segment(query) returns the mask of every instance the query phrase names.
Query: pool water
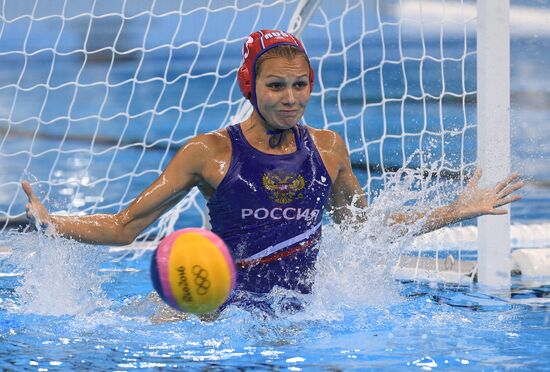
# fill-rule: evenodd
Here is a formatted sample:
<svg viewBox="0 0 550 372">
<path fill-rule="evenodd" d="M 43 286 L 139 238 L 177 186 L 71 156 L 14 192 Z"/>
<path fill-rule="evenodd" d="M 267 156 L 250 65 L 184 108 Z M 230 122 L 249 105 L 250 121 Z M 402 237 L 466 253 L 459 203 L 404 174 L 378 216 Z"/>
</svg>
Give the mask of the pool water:
<svg viewBox="0 0 550 372">
<path fill-rule="evenodd" d="M 545 369 L 550 361 L 550 278 L 514 278 L 511 298 L 504 299 L 479 292 L 475 286 L 461 287 L 451 285 L 376 279 L 385 272 L 367 271 L 354 281 L 334 277 L 331 291 L 319 291 L 301 298 L 305 308 L 300 311 L 288 311 L 277 305 L 298 295 L 280 290 L 272 293 L 274 313 L 229 306 L 216 320 L 202 321 L 195 316 L 162 322 L 162 307 L 147 298 L 153 290 L 149 275 L 149 264 L 152 251 L 116 251 L 64 241 L 57 241 L 34 234 L 10 236 L 13 253 L 0 259 L 0 369 L 70 370 L 93 369 L 116 370 L 184 368 L 207 369 L 296 370 L 386 368 L 396 369 L 417 368 L 428 370 L 436 368 L 515 369 Z"/>
<path fill-rule="evenodd" d="M 315 292 L 301 299 L 305 309 L 290 312 L 284 304 L 300 296 L 279 290 L 271 294 L 273 313 L 229 307 L 215 320 L 203 321 L 193 315 L 185 319 L 168 319 L 164 308 L 148 298 L 153 290 L 149 277 L 150 252 L 120 251 L 49 239 L 35 234 L 0 235 L 0 246 L 10 246 L 13 254 L 0 256 L 0 368 L 8 370 L 124 370 L 143 369 L 304 370 L 421 369 L 528 370 L 547 369 L 550 364 L 550 277 L 515 277 L 509 298 L 490 295 L 476 287 L 400 281 L 390 275 L 392 264 L 401 252 L 399 246 L 388 249 L 383 240 L 367 247 L 366 256 L 349 240 L 368 241 L 369 236 L 344 237 L 325 233 L 325 244 L 333 249 L 320 257 Z M 136 84 L 127 78 L 138 60 L 129 59 L 112 65 L 98 62 L 87 64 L 81 79 L 83 97 L 69 108 L 67 104 L 76 98 L 72 89 L 51 89 L 48 107 L 41 119 L 50 124 L 38 127 L 34 112 L 43 100 L 41 89 L 28 89 L 18 106 L 2 118 L 19 123 L 0 148 L 0 174 L 8 186 L 0 196 L 0 211 L 12 217 L 23 213 L 25 198 L 17 184 L 22 177 L 50 182 L 52 210 L 117 212 L 156 178 L 171 149 L 146 151 L 140 144 L 109 150 L 100 140 L 92 147 L 75 140 L 87 134 L 131 144 L 138 137 L 148 144 L 170 137 L 176 146 L 191 133 L 216 129 L 229 116 L 229 109 L 214 107 L 207 109 L 208 123 L 196 124 L 204 109 L 188 110 L 212 95 L 210 76 L 198 79 L 199 74 L 213 71 L 219 52 L 205 50 L 204 64 L 196 64 L 194 93 L 181 96 L 184 78 L 167 85 L 162 101 L 153 84 Z M 539 182 L 524 188 L 524 199 L 512 206 L 512 221 L 526 223 L 549 221 L 550 189 L 543 186 L 550 171 L 550 142 L 547 76 L 550 64 L 546 64 L 550 36 L 543 32 L 527 37 L 513 36 L 511 46 L 512 157 L 513 169 Z M 412 135 L 423 129 L 426 106 L 430 114 L 427 121 L 447 128 L 464 127 L 465 136 L 450 136 L 445 146 L 447 161 L 459 161 L 464 155 L 468 164 L 475 160 L 475 103 L 446 102 L 442 111 L 438 100 L 407 100 L 368 107 L 369 130 L 353 122 L 331 127 L 355 139 L 370 134 L 379 143 L 384 122 L 388 133 L 401 133 L 402 123 Z M 47 83 L 52 88 L 75 82 L 82 63 L 57 57 L 53 74 L 50 53 L 33 53 L 26 58 L 0 60 L 0 98 L 12 103 L 12 85 L 23 76 L 13 71 L 25 70 L 30 81 Z M 432 93 L 440 87 L 441 63 L 424 63 L 421 70 L 415 63 L 393 64 L 367 75 L 365 87 L 351 85 L 348 94 L 355 97 L 365 88 L 370 99 L 379 99 L 379 82 L 368 77 L 382 75 L 387 95 L 401 97 L 401 68 L 407 69 L 408 84 Z M 445 72 L 447 91 L 475 92 L 475 55 L 471 54 Z M 339 123 L 341 112 L 357 112 L 363 101 L 352 99 L 341 107 L 331 100 L 326 108 L 328 119 L 320 117 L 322 100 L 316 90 L 305 120 L 313 125 Z M 408 155 L 417 143 L 390 139 L 383 144 L 369 147 L 371 158 L 388 165 L 402 165 L 401 145 Z M 168 81 L 186 71 L 185 58 L 174 59 L 173 70 L 165 70 L 165 61 L 160 56 L 139 67 L 145 77 L 168 76 Z M 318 79 L 327 87 L 340 80 L 340 63 L 326 63 Z M 235 69 L 240 60 L 241 43 L 229 49 L 222 67 Z M 183 213 L 174 227 L 201 226 L 201 217 Z M 134 112 L 134 107 L 141 112 L 156 111 L 154 120 L 142 114 L 118 121 L 117 110 Z M 304 39 L 312 56 L 321 55 L 323 48 L 310 33 Z M 439 50 L 442 38 L 438 32 L 417 50 Z M 217 80 L 217 87 L 225 96 L 234 85 L 234 76 Z M 357 170 L 361 184 L 378 191 L 382 184 Z M 106 70 L 118 89 L 110 89 L 108 105 L 103 105 Z M 445 46 L 447 56 L 463 55 L 464 41 Z M 367 66 L 378 64 L 382 50 L 374 45 L 369 50 Z M 389 201 L 409 199 L 388 196 L 378 212 L 403 207 Z M 49 149 L 80 150 L 54 161 L 58 154 Z M 384 35 L 388 42 L 400 35 L 385 28 Z M 364 161 L 364 150 L 351 155 L 354 162 Z M 32 142 L 15 132 L 39 134 Z M 349 146 L 356 150 L 363 147 L 363 142 L 351 140 Z M 180 107 L 187 109 L 185 120 L 181 119 Z M 101 181 L 108 173 L 113 179 L 106 183 Z M 371 221 L 369 233 L 380 225 Z M 443 147 L 434 148 L 435 159 Z M 56 27 L 43 32 L 54 35 Z M 24 44 L 32 49 L 28 36 Z M 405 106 L 407 115 L 399 119 Z"/>
</svg>

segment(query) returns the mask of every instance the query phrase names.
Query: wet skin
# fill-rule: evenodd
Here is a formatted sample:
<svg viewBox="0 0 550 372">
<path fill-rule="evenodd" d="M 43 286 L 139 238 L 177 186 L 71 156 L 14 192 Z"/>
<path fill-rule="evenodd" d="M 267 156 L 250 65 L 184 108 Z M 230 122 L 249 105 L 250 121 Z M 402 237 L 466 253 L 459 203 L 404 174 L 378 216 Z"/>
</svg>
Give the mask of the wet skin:
<svg viewBox="0 0 550 372">
<path fill-rule="evenodd" d="M 198 135 L 182 146 L 161 175 L 124 210 L 116 214 L 100 214 L 84 216 L 51 216 L 37 197 L 28 182 L 23 181 L 22 186 L 30 201 L 26 204 L 27 216 L 31 221 L 54 227 L 57 234 L 91 244 L 116 245 L 130 244 L 140 233 L 164 213 L 177 204 L 196 185 L 207 199 L 213 194 L 228 170 L 231 158 L 231 142 L 225 129 L 214 132 Z M 266 153 L 277 154 L 287 154 L 296 151 L 296 145 L 292 131 L 286 131 L 280 144 L 273 149 L 269 144 L 268 129 L 290 129 L 302 118 L 310 97 L 309 78 L 309 67 L 302 55 L 289 59 L 277 57 L 265 60 L 256 81 L 257 104 L 265 120 L 256 111 L 240 125 L 246 138 L 254 148 Z M 353 173 L 345 143 L 336 132 L 307 127 L 319 152 L 333 184 L 328 210 L 336 224 L 350 217 L 348 207 L 352 205 L 365 209 L 368 218 L 367 202 L 360 185 Z M 482 189 L 477 186 L 482 172 L 478 169 L 469 183 L 453 204 L 431 211 L 426 221 L 423 233 L 463 220 L 487 214 L 506 214 L 507 210 L 498 208 L 521 198 L 513 192 L 524 186 L 515 173 L 492 188 Z M 425 216 L 400 214 L 391 217 L 394 223 L 410 223 Z"/>
</svg>

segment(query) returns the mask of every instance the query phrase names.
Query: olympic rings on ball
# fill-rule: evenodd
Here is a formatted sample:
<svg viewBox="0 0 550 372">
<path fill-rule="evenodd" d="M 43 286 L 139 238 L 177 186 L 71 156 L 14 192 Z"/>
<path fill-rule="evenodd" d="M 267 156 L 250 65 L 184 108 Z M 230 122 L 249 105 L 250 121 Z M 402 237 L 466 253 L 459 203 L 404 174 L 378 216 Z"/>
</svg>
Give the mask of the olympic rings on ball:
<svg viewBox="0 0 550 372">
<path fill-rule="evenodd" d="M 208 272 L 200 266 L 198 265 L 194 265 L 192 269 L 192 271 L 195 276 L 195 283 L 197 286 L 197 292 L 199 295 L 203 295 L 207 294 L 208 290 L 210 287 L 210 282 L 208 279 Z"/>
<path fill-rule="evenodd" d="M 235 265 L 231 255 L 223 240 L 209 230 L 195 228 L 176 231 L 165 238 L 154 252 L 151 263 L 151 275 L 154 288 L 163 300 L 172 307 L 181 311 L 200 314 L 214 311 L 225 302 L 235 287 L 236 277 Z"/>
</svg>

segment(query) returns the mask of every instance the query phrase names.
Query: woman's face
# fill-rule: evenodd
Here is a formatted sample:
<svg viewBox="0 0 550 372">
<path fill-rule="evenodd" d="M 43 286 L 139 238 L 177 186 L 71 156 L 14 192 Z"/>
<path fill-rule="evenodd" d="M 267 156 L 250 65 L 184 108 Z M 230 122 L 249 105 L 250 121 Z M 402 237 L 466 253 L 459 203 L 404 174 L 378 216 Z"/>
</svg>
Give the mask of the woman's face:
<svg viewBox="0 0 550 372">
<path fill-rule="evenodd" d="M 304 57 L 299 55 L 291 59 L 280 57 L 269 58 L 264 61 L 260 71 L 256 79 L 256 92 L 257 106 L 267 122 L 267 124 L 275 129 L 289 129 L 296 125 L 303 115 L 310 98 L 309 75 L 309 66 Z"/>
</svg>

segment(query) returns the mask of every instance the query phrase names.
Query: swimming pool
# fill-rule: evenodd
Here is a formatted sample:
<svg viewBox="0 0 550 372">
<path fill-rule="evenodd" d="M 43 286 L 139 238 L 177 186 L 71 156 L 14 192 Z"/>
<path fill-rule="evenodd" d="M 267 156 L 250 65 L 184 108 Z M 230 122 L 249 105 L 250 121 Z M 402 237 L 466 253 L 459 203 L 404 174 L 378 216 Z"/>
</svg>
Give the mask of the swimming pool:
<svg viewBox="0 0 550 372">
<path fill-rule="evenodd" d="M 204 322 L 194 317 L 184 321 L 160 322 L 158 305 L 147 299 L 152 290 L 148 268 L 150 250 L 135 258 L 134 251 L 113 251 L 43 238 L 34 234 L 7 234 L 0 234 L 0 246 L 9 246 L 14 253 L 0 257 L 0 367 L 7 369 L 59 370 L 102 369 L 116 370 L 189 368 L 200 369 L 312 370 L 325 369 L 406 368 L 545 369 L 549 362 L 550 322 L 547 300 L 550 294 L 550 277 L 515 277 L 510 301 L 485 294 L 476 287 L 396 281 L 388 272 L 396 252 L 385 252 L 385 246 L 369 247 L 370 256 L 361 255 L 360 247 L 351 246 L 340 265 L 319 267 L 321 289 L 304 298 L 305 310 L 293 313 L 283 309 L 296 295 L 279 291 L 272 294 L 275 315 L 229 307 L 216 321 Z M 144 58 L 129 54 L 115 61 L 90 58 L 83 65 L 77 36 L 58 38 L 58 17 L 45 17 L 23 41 L 20 37 L 30 19 L 9 13 L 2 36 L 15 43 L 0 43 L 0 182 L 0 216 L 18 216 L 23 212 L 24 198 L 18 185 L 21 177 L 50 182 L 37 192 L 42 196 L 49 192 L 52 209 L 72 213 L 117 212 L 158 176 L 159 171 L 185 138 L 195 132 L 216 129 L 235 107 L 240 95 L 234 89 L 234 72 L 240 60 L 241 33 L 237 32 L 221 61 L 217 47 L 205 48 L 201 62 L 189 69 L 195 46 L 179 42 L 169 48 L 163 32 L 147 41 L 162 48 L 148 50 Z M 415 141 L 377 140 L 384 135 L 400 133 L 402 124 L 414 136 L 424 124 L 443 128 L 453 135 L 445 138 L 447 161 L 456 161 L 463 145 L 467 164 L 475 160 L 475 101 L 470 99 L 475 88 L 475 59 L 471 39 L 454 41 L 438 33 L 404 50 L 405 62 L 379 43 L 383 28 L 385 41 L 395 46 L 399 35 L 391 21 L 363 41 L 368 47 L 365 78 L 368 100 L 381 101 L 365 110 L 369 130 L 352 119 L 363 105 L 356 95 L 363 87 L 349 84 L 348 100 L 337 106 L 338 96 L 320 93 L 318 83 L 306 119 L 313 126 L 329 125 L 350 137 L 351 148 L 364 145 L 358 138 L 375 141 L 366 151 L 378 163 L 402 165 L 401 147 L 410 152 L 417 148 Z M 512 206 L 513 222 L 547 222 L 550 218 L 550 190 L 546 185 L 550 170 L 549 91 L 547 81 L 549 32 L 541 32 L 534 36 L 512 35 L 512 168 L 539 182 L 526 186 L 523 200 Z M 439 96 L 443 63 L 413 60 L 426 50 L 438 57 L 443 38 L 446 56 L 464 58 L 459 61 L 447 61 L 444 82 L 449 92 L 463 92 L 466 104 L 456 100 L 441 102 L 424 95 Z M 340 83 L 341 62 L 325 63 L 319 81 L 329 88 Z M 180 215 L 174 228 L 202 225 L 201 219 L 193 208 Z M 304 36 L 312 56 L 322 55 L 325 45 L 315 43 L 316 27 Z M 380 179 L 369 179 L 366 170 L 355 170 L 361 182 L 376 191 L 382 187 Z M 381 270 L 374 270 L 367 260 L 377 254 L 391 253 Z M 209 97 L 231 92 L 230 103 L 209 106 Z M 383 51 L 403 64 L 381 63 Z M 76 15 L 62 29 L 80 29 Z M 353 154 L 353 162 L 365 162 L 363 151 Z M 137 27 L 153 12 L 151 8 L 137 19 Z M 409 97 L 400 101 L 406 87 L 408 95 L 424 97 L 422 101 Z M 465 133 L 465 143 L 453 132 L 457 127 Z M 341 236 L 326 235 L 327 241 L 341 242 Z M 215 69 L 220 78 L 213 84 L 210 74 Z M 173 54 L 173 63 L 166 63 L 166 50 Z M 435 159 L 442 155 L 442 147 L 434 147 Z M 320 116 L 322 105 L 326 105 L 328 118 Z M 407 85 L 403 84 L 401 69 L 407 72 Z M 346 113 L 347 127 L 342 126 L 341 113 Z M 189 93 L 180 95 L 189 80 Z M 167 25 L 178 23 L 177 15 Z M 175 16 L 168 14 L 153 21 Z M 46 100 L 43 87 L 49 87 Z"/>
<path fill-rule="evenodd" d="M 332 293 L 322 292 L 303 298 L 306 310 L 286 313 L 283 306 L 274 306 L 275 314 L 229 307 L 215 321 L 202 321 L 193 316 L 186 320 L 159 322 L 157 305 L 146 298 L 152 290 L 148 268 L 151 251 L 147 251 L 137 260 L 130 251 L 112 251 L 65 242 L 54 242 L 35 235 L 10 238 L 17 251 L 9 257 L 3 256 L 0 262 L 0 336 L 2 347 L 0 351 L 0 368 L 8 369 L 58 370 L 65 369 L 133 370 L 137 369 L 292 370 L 402 369 L 419 368 L 426 370 L 438 368 L 504 370 L 509 369 L 530 370 L 547 368 L 550 358 L 550 311 L 550 277 L 530 281 L 526 278 L 514 277 L 511 300 L 507 301 L 478 292 L 475 287 L 380 280 L 381 273 L 366 273 L 355 279 L 364 289 L 350 293 L 346 287 L 358 284 L 333 277 Z M 282 304 L 290 293 L 276 292 L 272 297 L 274 303 Z M 370 291 L 372 298 L 362 297 Z"/>
</svg>

